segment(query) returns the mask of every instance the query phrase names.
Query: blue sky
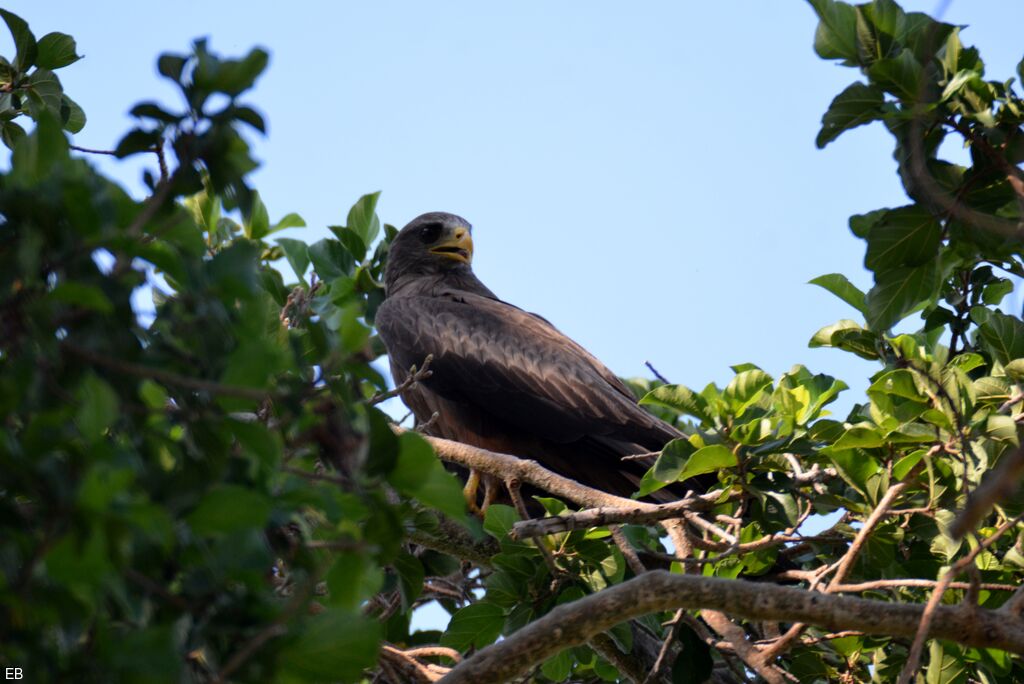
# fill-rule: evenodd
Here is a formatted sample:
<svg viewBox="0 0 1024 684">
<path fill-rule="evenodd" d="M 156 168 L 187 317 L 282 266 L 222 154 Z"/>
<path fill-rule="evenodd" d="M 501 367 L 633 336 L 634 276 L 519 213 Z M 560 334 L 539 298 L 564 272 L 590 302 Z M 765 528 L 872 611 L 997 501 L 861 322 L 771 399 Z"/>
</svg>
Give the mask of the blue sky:
<svg viewBox="0 0 1024 684">
<path fill-rule="evenodd" d="M 85 59 L 59 73 L 66 89 L 84 108 L 90 121 L 74 143 L 109 149 L 132 123 L 127 111 L 139 99 L 168 99 L 172 94 L 155 73 L 155 59 L 161 51 L 186 52 L 191 39 L 209 35 L 213 50 L 235 56 L 258 44 L 272 52 L 269 70 L 249 98 L 269 119 L 269 137 L 253 139 L 262 167 L 253 177 L 274 218 L 296 210 L 311 226 L 287 232 L 310 242 L 328 234 L 325 225 L 343 223 L 348 207 L 363 193 L 382 189 L 381 219 L 399 226 L 424 211 L 443 210 L 463 215 L 475 225 L 476 272 L 501 298 L 544 315 L 622 375 L 646 375 L 649 360 L 670 380 L 698 388 L 711 381 L 728 382 L 731 364 L 755 362 L 776 376 L 798 361 L 862 389 L 873 366 L 835 350 L 808 350 L 805 343 L 819 327 L 856 313 L 807 281 L 822 273 L 843 272 L 866 289 L 870 280 L 862 268 L 863 246 L 845 227 L 849 214 L 905 203 L 891 160 L 891 141 L 880 125 L 858 129 L 820 152 L 813 144 L 823 110 L 858 73 L 817 58 L 811 47 L 816 20 L 809 6 L 801 1 L 484 3 L 474 2 L 178 2 L 174 4 L 8 0 L 4 5 L 27 20 L 38 37 L 54 29 L 73 34 Z M 905 8 L 932 12 L 946 4 L 945 20 L 969 25 L 963 40 L 980 48 L 991 78 L 1008 79 L 1023 54 L 1024 2 L 1006 0 L 904 2 Z M 141 195 L 139 165 L 100 158 L 95 162 Z"/>
</svg>

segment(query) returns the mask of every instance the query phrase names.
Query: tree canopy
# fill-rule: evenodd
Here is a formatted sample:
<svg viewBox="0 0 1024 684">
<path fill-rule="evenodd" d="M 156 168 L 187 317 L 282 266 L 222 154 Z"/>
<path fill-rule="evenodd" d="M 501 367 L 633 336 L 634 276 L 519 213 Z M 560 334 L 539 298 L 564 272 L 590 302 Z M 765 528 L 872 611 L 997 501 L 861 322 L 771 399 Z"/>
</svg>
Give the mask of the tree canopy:
<svg viewBox="0 0 1024 684">
<path fill-rule="evenodd" d="M 273 233 L 305 224 L 298 213 L 270 213 L 248 178 L 256 167 L 247 138 L 265 131 L 264 117 L 244 101 L 269 61 L 262 48 L 235 59 L 214 53 L 204 41 L 158 58 L 158 71 L 182 93 L 180 110 L 143 100 L 131 110 L 138 122 L 108 154 L 149 158 L 148 196 L 138 201 L 90 164 L 91 154 L 68 140 L 87 119 L 55 73 L 79 60 L 73 37 L 55 31 L 37 38 L 24 19 L 0 9 L 17 51 L 0 62 L 0 134 L 12 157 L 0 180 L 0 666 L 21 668 L 27 681 L 226 682 L 749 681 L 1016 682 L 1024 675 L 1024 502 L 1016 487 L 1024 469 L 1019 423 L 1024 419 L 1024 319 L 1003 304 L 1024 272 L 1024 101 L 1014 80 L 988 80 L 978 50 L 961 43 L 960 28 L 881 0 L 860 4 L 810 0 L 819 21 L 813 49 L 858 72 L 825 112 L 816 141 L 821 148 L 857 125 L 885 125 L 908 203 L 850 217 L 875 283 L 864 293 L 839 273 L 811 281 L 839 297 L 850 316 L 814 332 L 809 343 L 875 362 L 867 392 L 843 418 L 827 410 L 847 384 L 799 365 L 775 378 L 751 362 L 704 389 L 637 379 L 627 381 L 644 406 L 685 433 L 665 446 L 640 485 L 640 496 L 698 475 L 718 477 L 710 491 L 660 506 L 582 486 L 526 460 L 421 435 L 398 426 L 378 405 L 398 393 L 372 364 L 385 352 L 373 328 L 393 228 L 376 215 L 378 192 L 360 197 L 331 237 L 312 244 Z M 524 520 L 514 507 L 492 504 L 481 519 L 467 513 L 459 482 L 444 463 L 535 486 L 547 517 Z M 452 614 L 444 630 L 412 629 L 412 612 L 434 600 Z M 151 287 L 157 307 L 151 321 L 132 308 L 133 293 Z M 969 164 L 941 158 L 947 136 L 967 146 Z M 808 534 L 807 522 L 831 513 L 835 524 Z M 411 385 L 431 371 L 422 365 L 408 374 Z"/>
</svg>

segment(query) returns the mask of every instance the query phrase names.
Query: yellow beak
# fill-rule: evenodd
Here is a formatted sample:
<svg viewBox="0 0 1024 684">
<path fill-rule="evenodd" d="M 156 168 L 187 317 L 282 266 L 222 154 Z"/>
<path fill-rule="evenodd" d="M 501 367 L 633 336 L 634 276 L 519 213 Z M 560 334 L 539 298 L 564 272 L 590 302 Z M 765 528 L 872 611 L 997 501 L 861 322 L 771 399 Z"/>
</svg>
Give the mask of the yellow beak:
<svg viewBox="0 0 1024 684">
<path fill-rule="evenodd" d="M 438 244 L 430 249 L 431 253 L 467 264 L 471 264 L 473 253 L 473 243 L 471 234 L 468 228 L 463 227 L 459 227 L 452 233 L 451 237 Z"/>
</svg>

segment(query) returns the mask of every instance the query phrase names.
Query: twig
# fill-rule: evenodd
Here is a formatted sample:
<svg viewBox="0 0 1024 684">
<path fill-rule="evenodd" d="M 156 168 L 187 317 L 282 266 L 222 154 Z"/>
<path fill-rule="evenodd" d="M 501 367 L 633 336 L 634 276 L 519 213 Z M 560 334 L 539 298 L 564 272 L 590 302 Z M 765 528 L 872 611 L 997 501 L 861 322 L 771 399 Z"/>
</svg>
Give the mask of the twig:
<svg viewBox="0 0 1024 684">
<path fill-rule="evenodd" d="M 421 367 L 418 370 L 416 365 L 411 366 L 409 370 L 409 375 L 398 385 L 394 389 L 376 394 L 367 400 L 367 404 L 372 406 L 400 395 L 404 391 L 413 387 L 419 382 L 432 376 L 432 371 L 428 370 L 433 358 L 433 354 L 428 354 L 425 358 Z"/>
<path fill-rule="evenodd" d="M 510 535 L 513 539 L 517 539 L 539 535 L 553 534 L 580 529 L 625 523 L 642 524 L 681 517 L 687 512 L 712 510 L 723 493 L 719 490 L 703 495 L 691 495 L 681 500 L 666 504 L 646 504 L 641 502 L 631 501 L 629 506 L 611 507 L 601 507 L 585 510 L 572 514 L 519 521 L 513 524 Z"/>
<path fill-rule="evenodd" d="M 645 614 L 667 610 L 708 608 L 751 620 L 801 621 L 830 630 L 854 630 L 866 633 L 896 637 L 908 637 L 914 634 L 923 611 L 921 606 L 818 593 L 803 589 L 745 581 L 651 571 L 623 583 L 561 606 L 502 640 L 478 652 L 453 669 L 442 681 L 446 684 L 467 684 L 473 682 L 502 681 L 521 675 L 534 665 L 619 623 Z M 965 645 L 1024 653 L 1024 622 L 995 611 L 957 606 L 938 606 L 932 636 Z"/>
<path fill-rule="evenodd" d="M 888 579 L 869 581 L 851 584 L 831 584 L 828 589 L 832 593 L 855 593 L 894 588 L 935 588 L 941 583 L 936 580 L 905 578 L 907 579 Z M 980 582 L 977 588 L 988 591 L 1015 591 L 1017 586 L 1009 584 Z M 971 588 L 971 584 L 964 582 L 950 582 L 945 586 L 945 590 L 965 590 Z"/>
<path fill-rule="evenodd" d="M 669 380 L 662 375 L 653 365 L 650 361 L 645 361 L 645 365 L 653 374 L 658 380 L 665 384 L 671 384 Z"/>
<path fill-rule="evenodd" d="M 644 566 L 637 553 L 621 530 L 618 525 L 609 525 L 609 531 L 613 540 L 622 553 L 627 563 L 633 572 L 638 575 L 646 572 L 646 567 Z"/>
<path fill-rule="evenodd" d="M 923 460 L 915 465 L 901 481 L 889 487 L 878 504 L 866 520 L 846 553 L 840 561 L 831 582 L 840 585 L 845 580 L 865 543 L 879 523 L 885 516 L 892 503 L 906 490 L 913 479 L 923 467 Z"/>
<path fill-rule="evenodd" d="M 682 609 L 678 609 L 668 625 L 669 629 L 664 639 L 657 658 L 651 670 L 647 676 L 643 681 L 643 684 L 654 684 L 659 676 L 662 669 L 666 664 L 671 645 L 677 637 L 679 628 L 685 613 Z"/>
</svg>

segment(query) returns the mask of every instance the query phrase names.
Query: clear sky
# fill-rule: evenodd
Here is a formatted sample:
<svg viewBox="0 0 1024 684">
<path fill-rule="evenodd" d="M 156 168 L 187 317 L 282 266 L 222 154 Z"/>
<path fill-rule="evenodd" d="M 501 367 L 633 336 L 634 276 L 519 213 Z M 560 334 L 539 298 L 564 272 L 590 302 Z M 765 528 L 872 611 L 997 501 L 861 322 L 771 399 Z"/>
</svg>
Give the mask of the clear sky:
<svg viewBox="0 0 1024 684">
<path fill-rule="evenodd" d="M 821 152 L 813 144 L 822 114 L 833 97 L 859 74 L 816 57 L 811 48 L 816 20 L 808 4 L 795 0 L 737 0 L 733 2 L 244 2 L 180 0 L 174 3 L 7 0 L 2 4 L 27 20 L 38 37 L 54 29 L 73 34 L 85 59 L 59 73 L 68 93 L 82 105 L 90 120 L 74 143 L 109 149 L 132 123 L 127 111 L 136 100 L 169 98 L 171 92 L 156 74 L 154 61 L 161 51 L 186 52 L 193 37 L 209 36 L 213 50 L 236 56 L 259 44 L 272 52 L 270 68 L 248 99 L 268 117 L 269 137 L 253 141 L 263 166 L 253 177 L 274 218 L 298 211 L 311 227 L 287 232 L 310 242 L 328 234 L 325 225 L 344 223 L 348 206 L 363 193 L 381 189 L 380 217 L 399 227 L 423 211 L 442 210 L 460 214 L 475 224 L 476 271 L 505 300 L 540 313 L 595 353 L 620 375 L 646 375 L 648 359 L 671 380 L 698 388 L 711 381 L 728 382 L 731 364 L 753 361 L 776 376 L 797 361 L 840 377 L 861 390 L 874 366 L 834 350 L 808 350 L 805 343 L 818 328 L 856 312 L 806 281 L 825 272 L 843 272 L 866 289 L 870 278 L 862 268 L 863 246 L 845 227 L 849 214 L 905 203 L 891 157 L 891 140 L 880 125 L 857 129 Z M 1024 3 L 1019 0 L 904 1 L 904 8 L 933 12 L 946 4 L 944 20 L 969 25 L 963 40 L 980 48 L 991 78 L 1008 79 L 1024 53 Z M 100 158 L 95 162 L 140 195 L 139 166 Z M 10 38 L 4 34 L 0 51 L 10 53 Z"/>
</svg>

